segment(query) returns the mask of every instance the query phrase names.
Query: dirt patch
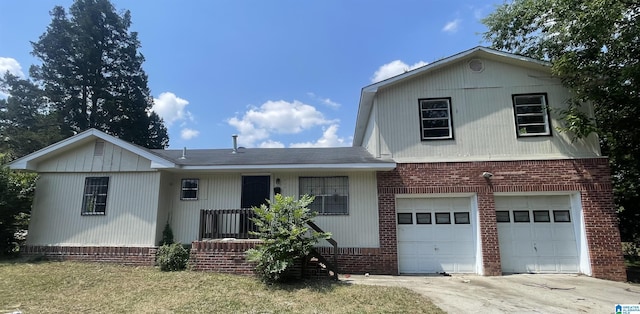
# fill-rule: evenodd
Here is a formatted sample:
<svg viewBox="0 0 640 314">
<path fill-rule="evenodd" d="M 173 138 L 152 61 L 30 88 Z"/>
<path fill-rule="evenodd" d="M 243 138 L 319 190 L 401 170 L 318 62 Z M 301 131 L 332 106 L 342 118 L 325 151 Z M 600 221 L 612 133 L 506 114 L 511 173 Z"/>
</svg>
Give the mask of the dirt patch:
<svg viewBox="0 0 640 314">
<path fill-rule="evenodd" d="M 356 284 L 363 284 L 405 287 L 420 293 L 431 299 L 437 306 L 450 313 L 489 312 L 494 313 L 563 313 L 572 312 L 595 313 L 613 313 L 616 304 L 640 304 L 640 285 L 602 280 L 580 275 L 565 275 L 518 274 L 498 277 L 488 277 L 473 275 L 454 275 L 450 277 L 422 276 L 352 276 L 344 281 Z"/>
</svg>

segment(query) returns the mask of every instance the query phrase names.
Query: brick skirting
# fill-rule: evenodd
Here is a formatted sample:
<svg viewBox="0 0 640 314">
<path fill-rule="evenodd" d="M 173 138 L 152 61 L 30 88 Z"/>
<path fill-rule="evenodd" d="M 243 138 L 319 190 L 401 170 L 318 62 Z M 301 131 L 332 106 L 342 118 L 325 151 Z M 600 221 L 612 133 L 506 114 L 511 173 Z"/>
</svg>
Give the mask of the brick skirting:
<svg viewBox="0 0 640 314">
<path fill-rule="evenodd" d="M 119 264 L 135 266 L 152 266 L 155 262 L 155 257 L 157 249 L 153 247 L 88 247 L 66 246 L 46 246 L 28 245 L 21 248 L 20 255 L 32 258 L 44 257 L 49 260 L 66 261 L 101 262 L 115 263 Z"/>
<path fill-rule="evenodd" d="M 245 274 L 249 275 L 254 274 L 253 270 L 256 264 L 246 260 L 246 251 L 256 246 L 261 241 L 257 240 L 236 240 L 232 241 L 212 240 L 206 240 L 204 241 L 197 241 L 193 242 L 190 254 L 190 259 L 189 264 L 191 269 L 197 271 L 212 271 L 224 273 Z"/>
</svg>

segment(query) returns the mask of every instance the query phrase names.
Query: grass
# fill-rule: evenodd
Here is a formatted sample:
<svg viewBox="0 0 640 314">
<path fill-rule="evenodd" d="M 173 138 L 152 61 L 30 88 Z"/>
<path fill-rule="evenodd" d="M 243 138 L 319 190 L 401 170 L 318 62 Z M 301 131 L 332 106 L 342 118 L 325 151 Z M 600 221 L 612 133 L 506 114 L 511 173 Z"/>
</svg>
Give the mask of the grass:
<svg viewBox="0 0 640 314">
<path fill-rule="evenodd" d="M 253 277 L 188 271 L 178 272 L 162 272 L 153 267 L 132 267 L 98 263 L 53 262 L 34 262 L 0 262 L 0 313 L 20 310 L 24 313 L 255 313 L 420 313 L 444 313 L 427 299 L 405 288 L 353 285 L 339 282 L 321 281 L 276 285 L 265 285 Z"/>
</svg>

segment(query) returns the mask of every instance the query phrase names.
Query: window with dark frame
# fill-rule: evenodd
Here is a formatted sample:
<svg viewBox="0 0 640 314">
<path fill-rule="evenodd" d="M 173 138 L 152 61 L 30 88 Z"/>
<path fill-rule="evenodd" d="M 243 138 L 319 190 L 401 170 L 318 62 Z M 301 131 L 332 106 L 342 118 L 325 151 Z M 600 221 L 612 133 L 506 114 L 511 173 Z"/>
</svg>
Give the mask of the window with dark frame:
<svg viewBox="0 0 640 314">
<path fill-rule="evenodd" d="M 551 129 L 549 113 L 547 101 L 547 95 L 543 93 L 544 94 L 529 94 L 513 95 L 513 102 L 517 137 L 542 136 L 551 136 Z"/>
<path fill-rule="evenodd" d="M 451 224 L 451 220 L 450 213 L 446 212 L 447 213 L 442 213 L 435 213 L 436 223 L 437 224 Z"/>
<path fill-rule="evenodd" d="M 562 223 L 567 222 L 571 222 L 570 215 L 570 211 L 568 210 L 554 210 L 553 213 L 554 218 L 554 222 L 560 222 Z"/>
<path fill-rule="evenodd" d="M 431 217 L 431 213 L 416 213 L 416 223 L 419 224 L 432 224 Z"/>
<path fill-rule="evenodd" d="M 105 215 L 106 211 L 107 196 L 108 194 L 109 177 L 87 177 L 85 180 L 83 199 L 81 214 L 84 215 Z"/>
<path fill-rule="evenodd" d="M 455 212 L 454 215 L 454 220 L 455 224 L 470 224 L 470 217 L 468 212 Z"/>
<path fill-rule="evenodd" d="M 349 184 L 347 176 L 334 176 L 332 177 L 299 177 L 299 190 L 301 195 L 309 195 L 315 197 L 313 203 L 309 205 L 309 209 L 316 211 L 319 215 L 348 215 L 349 191 Z"/>
<path fill-rule="evenodd" d="M 513 218 L 514 222 L 518 223 L 519 222 L 530 222 L 530 218 L 529 211 L 513 211 Z"/>
<path fill-rule="evenodd" d="M 412 215 L 412 213 L 399 213 L 397 214 L 398 224 L 413 224 Z"/>
<path fill-rule="evenodd" d="M 510 212 L 508 211 L 496 211 L 496 218 L 497 222 L 501 223 L 510 222 Z"/>
<path fill-rule="evenodd" d="M 453 132 L 451 112 L 451 98 L 436 98 L 432 99 L 419 99 L 421 140 L 446 139 L 453 139 Z"/>
<path fill-rule="evenodd" d="M 183 200 L 198 200 L 199 180 L 200 179 L 182 179 L 181 186 L 181 195 L 180 199 Z"/>
<path fill-rule="evenodd" d="M 550 222 L 550 218 L 549 211 L 545 210 L 534 210 L 533 212 L 534 222 Z"/>
</svg>

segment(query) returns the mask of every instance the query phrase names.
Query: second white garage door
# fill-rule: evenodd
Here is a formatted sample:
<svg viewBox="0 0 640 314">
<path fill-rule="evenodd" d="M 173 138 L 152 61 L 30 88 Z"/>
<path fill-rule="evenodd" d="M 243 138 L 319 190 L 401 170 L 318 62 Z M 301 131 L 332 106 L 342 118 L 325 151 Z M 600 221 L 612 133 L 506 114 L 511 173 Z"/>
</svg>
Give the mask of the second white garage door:
<svg viewBox="0 0 640 314">
<path fill-rule="evenodd" d="M 571 209 L 570 197 L 565 195 L 550 195 L 546 196 L 503 196 L 495 197 L 496 211 L 502 269 L 503 273 L 579 273 L 579 253 L 576 238 L 576 220 Z"/>
<path fill-rule="evenodd" d="M 474 231 L 475 219 L 471 213 L 471 197 L 456 197 L 454 198 L 400 198 L 396 201 L 399 272 L 407 274 L 414 273 L 476 273 L 476 249 Z"/>
</svg>

